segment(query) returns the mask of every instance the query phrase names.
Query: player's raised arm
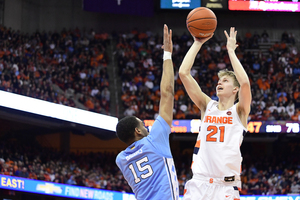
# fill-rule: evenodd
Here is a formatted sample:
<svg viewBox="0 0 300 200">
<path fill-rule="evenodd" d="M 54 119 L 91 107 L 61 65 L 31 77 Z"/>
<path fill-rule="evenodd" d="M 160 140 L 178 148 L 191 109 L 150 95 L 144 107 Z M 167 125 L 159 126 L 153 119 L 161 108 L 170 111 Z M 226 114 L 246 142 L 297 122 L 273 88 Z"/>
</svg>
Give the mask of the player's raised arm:
<svg viewBox="0 0 300 200">
<path fill-rule="evenodd" d="M 160 85 L 161 99 L 160 98 L 159 114 L 170 126 L 171 128 L 173 118 L 174 96 L 174 74 L 173 63 L 171 57 L 173 48 L 172 39 L 172 30 L 168 29 L 167 25 L 164 25 L 163 38 L 163 42 L 164 56 L 162 77 Z"/>
<path fill-rule="evenodd" d="M 179 75 L 182 82 L 189 96 L 202 112 L 203 113 L 205 112 L 206 106 L 211 99 L 204 93 L 202 91 L 200 87 L 196 81 L 191 75 L 190 72 L 195 60 L 195 58 L 200 49 L 204 43 L 212 37 L 213 36 L 211 36 L 207 38 L 199 39 L 194 37 L 194 42 L 185 56 L 181 65 L 179 69 Z"/>
<path fill-rule="evenodd" d="M 239 103 L 237 104 L 237 108 L 240 113 L 247 116 L 247 118 L 250 111 L 250 106 L 252 97 L 251 93 L 250 82 L 248 76 L 240 62 L 235 53 L 235 50 L 238 45 L 236 43 L 236 38 L 237 32 L 234 27 L 231 27 L 230 31 L 230 35 L 229 36 L 225 30 L 224 32 L 227 38 L 227 48 L 230 60 L 237 79 L 240 85 L 239 98 Z"/>
</svg>

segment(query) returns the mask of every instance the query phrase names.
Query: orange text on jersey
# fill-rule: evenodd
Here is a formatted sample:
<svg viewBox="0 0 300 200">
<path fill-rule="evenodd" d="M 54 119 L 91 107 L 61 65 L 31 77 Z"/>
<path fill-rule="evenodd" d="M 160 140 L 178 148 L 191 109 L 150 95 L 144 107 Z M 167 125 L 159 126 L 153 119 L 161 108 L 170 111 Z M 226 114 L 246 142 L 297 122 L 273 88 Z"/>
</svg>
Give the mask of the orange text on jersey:
<svg viewBox="0 0 300 200">
<path fill-rule="evenodd" d="M 205 119 L 204 123 L 210 123 L 225 124 L 230 124 L 234 123 L 231 121 L 233 121 L 233 117 L 228 117 L 224 116 L 222 117 L 210 116 L 206 116 Z"/>
</svg>

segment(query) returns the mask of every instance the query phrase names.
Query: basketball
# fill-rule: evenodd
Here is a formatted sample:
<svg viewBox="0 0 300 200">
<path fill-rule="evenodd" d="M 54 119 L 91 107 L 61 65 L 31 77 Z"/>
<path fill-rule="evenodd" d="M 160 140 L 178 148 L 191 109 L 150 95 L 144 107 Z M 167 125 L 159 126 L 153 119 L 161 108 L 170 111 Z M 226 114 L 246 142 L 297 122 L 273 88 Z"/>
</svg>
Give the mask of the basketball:
<svg viewBox="0 0 300 200">
<path fill-rule="evenodd" d="M 197 38 L 205 38 L 211 36 L 214 32 L 216 28 L 217 24 L 217 20 L 216 16 L 213 11 L 208 8 L 204 7 L 200 7 L 193 9 L 188 15 L 186 21 L 187 28 L 191 34 L 192 35 Z"/>
</svg>

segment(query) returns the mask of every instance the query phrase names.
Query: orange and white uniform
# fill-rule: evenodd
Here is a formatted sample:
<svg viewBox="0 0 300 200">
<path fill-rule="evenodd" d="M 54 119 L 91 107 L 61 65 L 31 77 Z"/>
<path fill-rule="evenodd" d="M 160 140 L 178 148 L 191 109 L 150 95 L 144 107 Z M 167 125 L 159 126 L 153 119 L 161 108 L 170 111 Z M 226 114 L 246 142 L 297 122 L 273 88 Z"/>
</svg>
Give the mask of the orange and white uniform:
<svg viewBox="0 0 300 200">
<path fill-rule="evenodd" d="M 208 103 L 204 117 L 201 121 L 201 125 L 196 144 L 194 150 L 192 168 L 193 178 L 186 183 L 185 190 L 184 200 L 198 200 L 202 199 L 211 200 L 220 200 L 222 199 L 235 200 L 239 199 L 240 177 L 242 159 L 240 149 L 243 137 L 247 130 L 242 124 L 238 115 L 236 108 L 236 104 L 226 110 L 219 110 L 217 101 L 212 100 Z"/>
</svg>

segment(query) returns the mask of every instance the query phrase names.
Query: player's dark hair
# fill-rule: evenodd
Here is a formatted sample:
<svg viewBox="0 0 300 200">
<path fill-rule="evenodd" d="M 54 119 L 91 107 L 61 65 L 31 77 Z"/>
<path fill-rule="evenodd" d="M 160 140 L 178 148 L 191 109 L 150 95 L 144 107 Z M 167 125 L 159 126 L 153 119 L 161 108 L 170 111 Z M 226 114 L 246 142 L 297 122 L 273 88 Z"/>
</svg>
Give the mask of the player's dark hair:
<svg viewBox="0 0 300 200">
<path fill-rule="evenodd" d="M 116 129 L 116 134 L 118 138 L 122 141 L 127 144 L 131 141 L 134 140 L 135 136 L 134 132 L 136 127 L 139 127 L 139 122 L 135 116 L 127 116 L 123 118 L 118 122 Z"/>
</svg>

